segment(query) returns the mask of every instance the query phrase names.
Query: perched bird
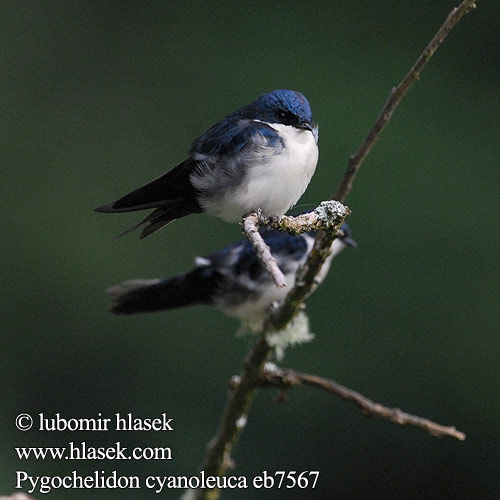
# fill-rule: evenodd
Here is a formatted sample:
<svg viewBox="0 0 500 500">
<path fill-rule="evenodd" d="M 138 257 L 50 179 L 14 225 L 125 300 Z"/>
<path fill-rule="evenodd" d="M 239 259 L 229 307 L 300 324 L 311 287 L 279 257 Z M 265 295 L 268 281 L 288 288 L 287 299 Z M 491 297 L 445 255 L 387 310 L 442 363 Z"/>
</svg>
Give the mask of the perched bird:
<svg viewBox="0 0 500 500">
<path fill-rule="evenodd" d="M 269 230 L 262 235 L 286 278 L 287 286 L 283 288 L 277 288 L 268 272 L 264 267 L 248 239 L 217 251 L 205 258 L 197 257 L 194 270 L 166 279 L 140 279 L 125 281 L 106 290 L 116 300 L 111 311 L 118 314 L 130 314 L 165 310 L 199 304 L 213 305 L 227 314 L 248 321 L 258 321 L 263 318 L 273 302 L 282 302 L 293 286 L 298 268 L 304 262 L 311 251 L 314 240 L 314 231 L 297 236 L 293 236 L 276 230 Z M 321 283 L 328 272 L 332 258 L 347 246 L 357 246 L 346 223 L 341 228 L 343 234 L 333 241 L 331 252 L 320 273 L 317 284 Z"/>
<path fill-rule="evenodd" d="M 306 189 L 315 170 L 318 157 L 318 127 L 313 123 L 310 104 L 300 92 L 280 89 L 262 96 L 219 121 L 203 135 L 194 141 L 188 158 L 171 170 L 119 199 L 95 209 L 99 212 L 111 213 L 155 209 L 149 216 L 126 232 L 145 224 L 140 238 L 148 236 L 174 220 L 190 214 L 203 212 L 217 216 L 228 222 L 238 222 L 246 214 L 260 208 L 265 216 L 281 216 L 298 201 Z"/>
</svg>

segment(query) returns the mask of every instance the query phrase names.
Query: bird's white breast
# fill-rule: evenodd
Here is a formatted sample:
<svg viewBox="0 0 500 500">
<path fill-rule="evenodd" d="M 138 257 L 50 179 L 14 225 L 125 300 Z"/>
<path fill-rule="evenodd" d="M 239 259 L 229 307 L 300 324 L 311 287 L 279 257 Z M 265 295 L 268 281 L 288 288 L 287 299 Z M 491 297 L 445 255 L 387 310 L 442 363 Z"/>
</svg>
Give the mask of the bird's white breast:
<svg viewBox="0 0 500 500">
<path fill-rule="evenodd" d="M 299 129 L 292 126 L 272 123 L 268 124 L 278 132 L 285 142 L 285 146 L 279 155 L 275 155 L 266 163 L 254 165 L 248 172 L 245 192 L 241 194 L 242 199 L 254 207 L 250 209 L 261 208 L 265 216 L 281 216 L 292 206 L 296 204 L 306 189 L 314 173 L 318 159 L 317 137 L 309 130 Z"/>
<path fill-rule="evenodd" d="M 265 216 L 281 216 L 298 201 L 306 189 L 315 170 L 318 158 L 317 133 L 281 124 L 266 123 L 279 133 L 285 145 L 275 153 L 275 149 L 265 143 L 264 138 L 261 150 L 257 149 L 247 163 L 244 178 L 237 186 L 230 186 L 225 192 L 201 197 L 200 202 L 205 211 L 216 215 L 229 222 L 238 222 L 243 215 L 260 208 Z M 209 179 L 199 177 L 191 180 L 196 188 L 204 188 L 209 185 Z"/>
<path fill-rule="evenodd" d="M 268 312 L 271 305 L 276 302 L 279 303 L 283 302 L 289 292 L 293 288 L 295 281 L 295 273 L 285 274 L 286 286 L 280 289 L 271 281 L 262 286 L 258 286 L 249 279 L 240 278 L 240 282 L 248 287 L 249 290 L 257 291 L 257 295 L 249 295 L 247 299 L 237 303 L 233 303 L 222 299 L 216 302 L 216 306 L 226 314 L 242 320 L 262 320 Z"/>
</svg>

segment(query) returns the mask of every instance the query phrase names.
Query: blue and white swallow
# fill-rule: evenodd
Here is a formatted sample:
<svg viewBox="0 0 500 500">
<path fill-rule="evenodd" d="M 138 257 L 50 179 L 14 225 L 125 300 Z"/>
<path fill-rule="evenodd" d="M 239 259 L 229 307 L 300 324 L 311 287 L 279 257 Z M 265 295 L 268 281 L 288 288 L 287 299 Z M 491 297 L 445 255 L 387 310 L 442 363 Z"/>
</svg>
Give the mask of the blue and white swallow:
<svg viewBox="0 0 500 500">
<path fill-rule="evenodd" d="M 140 238 L 148 236 L 174 220 L 193 213 L 206 213 L 217 216 L 228 222 L 239 222 L 243 216 L 260 208 L 264 216 L 281 216 L 298 201 L 306 189 L 315 170 L 318 158 L 318 127 L 313 121 L 309 101 L 299 92 L 281 89 L 262 95 L 252 102 L 222 119 L 194 142 L 187 159 L 171 170 L 119 199 L 95 209 L 98 212 L 112 213 L 156 209 L 141 222 L 128 231 L 145 224 Z"/>
<path fill-rule="evenodd" d="M 125 281 L 106 290 L 115 299 L 111 311 L 117 314 L 130 314 L 160 311 L 200 304 L 212 305 L 229 315 L 245 321 L 253 322 L 262 320 L 273 303 L 281 303 L 294 285 L 297 271 L 307 258 L 313 246 L 315 232 L 294 236 L 275 230 L 270 230 L 263 233 L 263 238 L 269 247 L 286 279 L 287 287 L 277 288 L 268 272 L 265 268 L 248 240 L 241 241 L 213 253 L 207 257 L 197 257 L 194 270 L 165 279 L 140 279 Z M 332 259 L 348 246 L 357 246 L 351 235 L 349 227 L 344 223 L 341 228 L 341 236 L 333 241 L 330 254 L 317 278 L 316 287 L 323 281 L 328 272 Z"/>
</svg>

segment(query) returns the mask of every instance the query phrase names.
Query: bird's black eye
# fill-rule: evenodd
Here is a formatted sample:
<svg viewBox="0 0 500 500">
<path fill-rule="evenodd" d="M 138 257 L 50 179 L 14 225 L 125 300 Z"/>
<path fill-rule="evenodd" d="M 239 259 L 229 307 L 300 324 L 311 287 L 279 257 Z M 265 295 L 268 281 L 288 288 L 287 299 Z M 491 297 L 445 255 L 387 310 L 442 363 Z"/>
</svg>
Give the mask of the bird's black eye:
<svg viewBox="0 0 500 500">
<path fill-rule="evenodd" d="M 285 110 L 279 110 L 275 113 L 277 118 L 281 123 L 288 124 L 292 124 L 297 122 L 297 118 L 292 112 Z"/>
</svg>

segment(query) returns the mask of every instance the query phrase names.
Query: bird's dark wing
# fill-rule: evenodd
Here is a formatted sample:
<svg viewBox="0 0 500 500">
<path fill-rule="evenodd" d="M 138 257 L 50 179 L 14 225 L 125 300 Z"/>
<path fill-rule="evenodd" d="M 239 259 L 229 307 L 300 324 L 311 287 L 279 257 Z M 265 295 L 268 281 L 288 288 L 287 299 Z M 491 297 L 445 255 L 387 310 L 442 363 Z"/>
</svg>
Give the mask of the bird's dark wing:
<svg viewBox="0 0 500 500">
<path fill-rule="evenodd" d="M 210 206 L 212 200 L 221 199 L 237 189 L 243 184 L 250 167 L 257 163 L 264 164 L 270 161 L 284 146 L 284 141 L 275 129 L 264 123 L 246 119 L 241 119 L 228 125 L 220 126 L 212 129 L 195 142 L 190 152 L 191 156 L 198 162 L 190 181 L 200 194 L 199 201 L 205 207 Z M 244 213 L 234 214 L 234 219 L 239 219 Z"/>
<path fill-rule="evenodd" d="M 191 157 L 183 162 L 166 173 L 129 193 L 121 198 L 95 209 L 96 212 L 112 213 L 127 212 L 154 208 L 158 208 L 142 221 L 122 234 L 126 234 L 142 225 L 147 224 L 141 235 L 141 239 L 156 231 L 176 219 L 194 213 L 198 213 L 202 211 L 196 199 L 196 191 L 190 182 L 190 175 L 197 164 Z"/>
<path fill-rule="evenodd" d="M 192 158 L 189 158 L 183 162 L 164 174 L 149 182 L 117 200 L 96 208 L 95 211 L 109 213 L 124 212 L 148 209 L 159 207 L 167 203 L 178 203 L 185 202 L 189 204 L 193 201 L 195 202 L 195 190 L 189 181 L 189 177 L 196 165 Z"/>
<path fill-rule="evenodd" d="M 195 158 L 202 156 L 205 157 L 215 156 L 231 158 L 239 154 L 243 149 L 257 145 L 261 148 L 263 139 L 266 141 L 269 146 L 275 146 L 277 142 L 281 141 L 279 134 L 269 125 L 262 122 L 246 119 L 236 119 L 231 115 L 215 125 L 203 135 L 195 140 L 190 151 L 190 155 Z"/>
</svg>

